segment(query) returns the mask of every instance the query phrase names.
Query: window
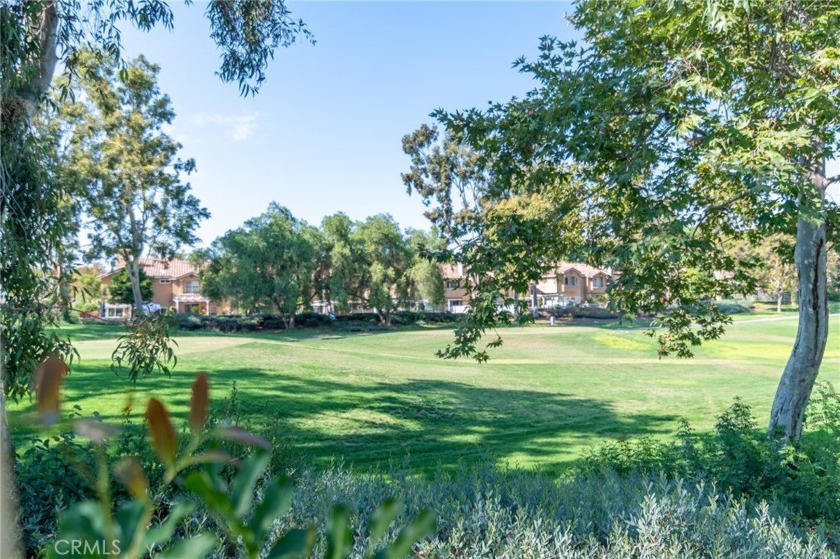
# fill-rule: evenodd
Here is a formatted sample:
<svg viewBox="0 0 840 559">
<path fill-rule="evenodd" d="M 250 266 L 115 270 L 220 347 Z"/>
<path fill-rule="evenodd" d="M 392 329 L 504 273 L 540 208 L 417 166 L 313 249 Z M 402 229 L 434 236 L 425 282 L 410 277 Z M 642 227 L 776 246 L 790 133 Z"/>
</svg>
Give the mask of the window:
<svg viewBox="0 0 840 559">
<path fill-rule="evenodd" d="M 576 277 L 564 277 L 564 285 L 570 286 L 574 286 L 578 285 L 578 278 Z"/>
<path fill-rule="evenodd" d="M 159 280 L 160 285 L 161 284 L 169 284 L 171 283 L 171 279 L 167 279 L 163 278 Z"/>
<path fill-rule="evenodd" d="M 461 299 L 450 299 L 446 301 L 448 302 L 447 303 L 450 308 L 457 306 L 462 306 L 463 304 L 463 300 Z"/>
<path fill-rule="evenodd" d="M 604 277 L 600 276 L 596 276 L 598 277 L 593 278 L 593 287 L 596 288 L 603 288 L 605 284 L 604 279 Z"/>
<path fill-rule="evenodd" d="M 106 316 L 109 318 L 120 318 L 124 317 L 124 307 L 106 307 Z"/>
<path fill-rule="evenodd" d="M 195 280 L 185 282 L 184 292 L 190 294 L 196 294 L 200 293 L 199 286 L 199 281 Z"/>
<path fill-rule="evenodd" d="M 446 285 L 447 289 L 454 290 L 459 288 L 460 286 L 460 281 L 456 279 L 457 280 L 448 280 Z"/>
<path fill-rule="evenodd" d="M 209 310 L 209 314 L 212 315 L 216 315 L 218 314 L 218 310 L 217 307 L 213 306 L 210 306 Z"/>
</svg>

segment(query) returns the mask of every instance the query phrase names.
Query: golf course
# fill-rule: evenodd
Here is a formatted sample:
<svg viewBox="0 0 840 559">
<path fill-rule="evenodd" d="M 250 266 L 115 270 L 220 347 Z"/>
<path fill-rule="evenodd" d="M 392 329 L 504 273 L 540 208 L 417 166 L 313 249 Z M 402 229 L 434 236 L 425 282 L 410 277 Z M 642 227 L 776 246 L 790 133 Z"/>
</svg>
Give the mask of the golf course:
<svg viewBox="0 0 840 559">
<path fill-rule="evenodd" d="M 441 360 L 434 354 L 453 338 L 450 328 L 409 328 L 360 333 L 329 329 L 237 334 L 182 332 L 176 335 L 178 362 L 170 377 L 157 375 L 140 378 L 127 401 L 128 379 L 111 371 L 111 354 L 123 329 L 106 325 L 72 325 L 64 327 L 80 353 L 64 383 L 64 410 L 78 405 L 83 416 L 99 413 L 105 421 L 119 425 L 126 412 L 136 426 L 142 422 L 146 398 L 156 396 L 165 403 L 177 421 L 185 424 L 191 384 L 196 372 L 207 371 L 211 385 L 211 408 L 217 415 L 271 437 L 290 457 L 320 467 L 338 460 L 359 470 L 393 463 L 420 473 L 485 458 L 500 464 L 558 472 L 576 458 L 605 441 L 649 435 L 657 438 L 672 435 L 681 417 L 699 431 L 710 430 L 716 416 L 738 397 L 751 406 L 763 425 L 797 329 L 794 313 L 738 316 L 723 338 L 698 348 L 694 359 L 657 358 L 654 340 L 644 335 L 644 330 L 609 324 L 589 326 L 537 325 L 499 330 L 505 345 L 491 353 L 490 362 Z M 828 347 L 820 378 L 840 385 L 840 317 L 832 314 Z M 11 406 L 12 431 L 26 435 L 33 404 L 25 400 Z"/>
</svg>

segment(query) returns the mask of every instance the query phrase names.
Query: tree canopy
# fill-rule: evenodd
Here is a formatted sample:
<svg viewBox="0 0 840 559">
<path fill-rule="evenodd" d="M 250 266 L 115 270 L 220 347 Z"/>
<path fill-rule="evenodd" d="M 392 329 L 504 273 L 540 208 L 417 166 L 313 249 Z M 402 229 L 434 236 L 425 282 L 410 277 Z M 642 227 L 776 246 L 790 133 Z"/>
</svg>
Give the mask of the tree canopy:
<svg viewBox="0 0 840 559">
<path fill-rule="evenodd" d="M 827 227 L 837 210 L 825 197 L 826 186 L 840 178 L 825 175 L 825 160 L 838 154 L 840 99 L 839 5 L 761 0 L 747 2 L 636 0 L 579 0 L 571 20 L 583 36 L 580 42 L 543 38 L 536 60 L 519 59 L 515 67 L 533 77 L 536 87 L 523 98 L 492 104 L 487 110 L 435 111 L 436 126 L 424 126 L 403 140 L 412 164 L 403 181 L 429 205 L 428 216 L 446 236 L 451 251 L 444 256 L 464 262 L 477 276 L 487 278 L 481 294 L 521 291 L 558 257 L 614 268 L 619 275 L 609 288 L 612 305 L 626 312 L 656 314 L 653 330 L 661 355 L 691 356 L 693 347 L 722 335 L 729 320 L 714 300 L 755 290 L 755 269 L 725 251 L 725 241 L 738 237 L 754 241 L 774 233 L 796 234 L 796 263 L 799 280 L 800 330 L 773 408 L 771 424 L 795 439 L 801 431 L 802 415 L 821 361 L 827 335 L 826 270 Z M 475 297 L 470 323 L 460 330 L 446 356 L 488 355 L 476 345 L 484 331 L 503 318 L 494 296 Z"/>
<path fill-rule="evenodd" d="M 172 123 L 175 115 L 169 98 L 158 89 L 157 77 L 160 68 L 142 57 L 129 62 L 124 72 L 116 72 L 112 59 L 88 52 L 82 61 L 86 73 L 79 85 L 79 100 L 68 105 L 64 111 L 76 124 L 71 136 L 72 154 L 68 163 L 83 186 L 78 188 L 89 231 L 88 259 L 121 257 L 135 286 L 134 301 L 137 308 L 142 308 L 143 299 L 139 284 L 139 259 L 147 253 L 167 257 L 183 245 L 189 245 L 197 241 L 195 231 L 200 221 L 210 216 L 182 177 L 195 169 L 195 161 L 178 157 L 181 146 L 164 132 L 163 127 Z"/>
<path fill-rule="evenodd" d="M 211 298 L 232 300 L 235 304 L 251 312 L 275 311 L 280 314 L 288 327 L 294 327 L 294 313 L 308 298 L 315 266 L 315 248 L 307 231 L 311 227 L 295 218 L 288 209 L 272 203 L 264 214 L 249 220 L 240 228 L 230 231 L 215 241 L 209 250 L 200 254 L 200 258 L 207 258 L 207 265 L 202 274 L 203 292 Z"/>
<path fill-rule="evenodd" d="M 112 283 L 108 288 L 109 298 L 111 303 L 134 304 L 134 286 L 127 270 L 124 268 L 112 276 Z M 153 294 L 153 287 L 152 289 L 153 278 L 147 276 L 145 272 L 141 269 L 139 272 L 139 285 L 143 300 L 148 300 L 152 298 Z M 99 282 L 97 276 L 97 283 Z"/>
</svg>

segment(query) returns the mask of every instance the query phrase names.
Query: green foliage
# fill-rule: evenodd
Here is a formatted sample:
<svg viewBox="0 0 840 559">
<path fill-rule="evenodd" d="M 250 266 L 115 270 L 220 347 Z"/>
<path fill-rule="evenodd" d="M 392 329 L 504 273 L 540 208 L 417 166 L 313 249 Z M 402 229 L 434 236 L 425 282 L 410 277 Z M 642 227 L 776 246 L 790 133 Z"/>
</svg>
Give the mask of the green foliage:
<svg viewBox="0 0 840 559">
<path fill-rule="evenodd" d="M 71 164 L 84 184 L 84 208 L 91 229 L 88 258 L 122 256 L 132 280 L 137 281 L 136 261 L 147 252 L 168 256 L 181 246 L 196 242 L 195 231 L 200 221 L 210 215 L 191 192 L 190 185 L 181 179 L 193 172 L 195 165 L 193 160 L 178 157 L 181 146 L 162 131 L 162 127 L 172 124 L 175 115 L 169 98 L 160 91 L 157 82 L 159 67 L 140 56 L 118 72 L 112 59 L 97 53 L 81 53 L 79 60 L 84 73 L 79 82 L 78 101 L 70 105 L 63 113 L 83 114 L 81 122 L 72 132 L 68 140 L 73 147 Z"/>
<path fill-rule="evenodd" d="M 197 315 L 193 313 L 178 313 L 173 316 L 173 322 L 180 329 L 188 331 L 205 330 L 215 330 L 223 332 L 244 332 L 282 330 L 287 329 L 288 317 L 280 315 L 264 314 L 246 316 L 234 315 Z M 311 312 L 305 312 L 294 315 L 294 329 L 313 328 L 332 328 L 375 327 L 381 325 L 380 317 L 376 313 L 368 312 L 347 313 L 331 318 L 327 315 Z M 399 310 L 392 313 L 391 322 L 393 326 L 407 326 L 419 324 L 445 324 L 457 322 L 462 316 L 448 312 L 408 311 Z"/>
<path fill-rule="evenodd" d="M 278 538 L 274 524 L 289 510 L 293 495 L 292 481 L 284 477 L 271 478 L 262 488 L 262 499 L 254 505 L 257 486 L 269 463 L 269 452 L 257 451 L 237 466 L 229 484 L 222 472 L 222 467 L 234 463 L 230 455 L 215 450 L 199 452 L 202 443 L 212 437 L 269 450 L 269 442 L 240 428 L 227 426 L 208 432 L 209 385 L 205 374 L 199 374 L 194 382 L 190 402 L 190 440 L 183 449 L 165 406 L 154 397 L 149 400 L 145 416 L 151 445 L 165 467 L 164 490 L 186 470 L 194 470 L 179 481 L 233 537 L 233 547 L 242 549 L 247 557 L 257 559 L 267 548 L 269 557 L 310 557 L 315 543 L 316 528 L 283 530 Z M 105 443 L 119 431 L 99 420 L 77 419 L 73 421 L 74 430 L 91 441 L 96 460 L 95 472 L 91 477 L 98 499 L 77 502 L 61 514 L 57 537 L 44 550 L 48 557 L 61 557 L 68 551 L 60 547 L 77 541 L 83 545 L 73 553 L 85 557 L 114 556 L 130 558 L 144 557 L 152 551 L 160 551 L 160 557 L 184 558 L 203 557 L 218 546 L 218 537 L 207 531 L 174 540 L 177 529 L 196 508 L 195 502 L 175 499 L 163 514 L 158 513 L 159 504 L 153 499 L 148 479 L 136 457 L 126 457 L 113 465 L 113 474 L 128 491 L 129 498 L 113 504 L 109 463 Z M 418 540 L 434 530 L 434 518 L 428 513 L 424 513 L 400 532 L 395 541 L 379 551 L 375 557 L 397 558 L 407 555 Z M 330 539 L 328 554 L 337 559 L 348 558 L 353 545 L 353 535 L 345 530 L 350 523 L 343 508 L 337 506 L 327 527 L 328 534 L 341 534 L 341 541 Z M 49 378 L 49 390 L 38 392 L 38 409 L 58 412 L 60 383 L 56 368 Z M 387 502 L 375 515 L 378 521 L 373 525 L 380 538 L 396 515 L 394 502 Z M 209 466 L 195 470 L 201 463 Z"/>
<path fill-rule="evenodd" d="M 828 532 L 836 533 L 840 525 L 840 411 L 840 399 L 830 383 L 819 383 L 817 387 L 817 395 L 808 406 L 806 432 L 798 445 L 784 445 L 770 438 L 758 428 L 750 408 L 738 399 L 718 418 L 713 434 L 706 436 L 698 435 L 683 421 L 674 442 L 659 442 L 649 438 L 620 441 L 604 445 L 582 461 L 578 471 L 609 470 L 626 475 L 633 472 L 646 474 L 664 472 L 676 478 L 706 480 L 738 496 L 775 502 L 803 526 L 823 525 Z"/>
<path fill-rule="evenodd" d="M 524 97 L 465 111 L 435 111 L 436 126 L 423 125 L 402 140 L 412 166 L 402 177 L 409 191 L 419 194 L 450 249 L 446 258 L 466 264 L 477 279 L 476 292 L 526 293 L 528 284 L 560 259 L 612 267 L 620 273 L 608 288 L 611 304 L 622 313 L 657 315 L 651 335 L 657 338 L 659 353 L 689 357 L 698 344 L 721 336 L 729 318 L 709 301 L 754 292 L 757 282 L 755 262 L 736 259 L 725 249 L 731 240 L 753 240 L 811 225 L 821 230 L 835 218 L 836 206 L 823 198 L 826 186 L 840 177 L 825 177 L 824 163 L 840 152 L 837 95 L 840 73 L 837 36 L 828 31 L 840 24 L 840 9 L 833 3 L 800 4 L 764 0 L 751 2 L 627 0 L 579 0 L 571 20 L 582 40 L 566 42 L 548 36 L 541 40 L 539 56 L 532 60 L 519 59 L 514 66 L 534 79 L 534 88 Z M 485 302 L 470 315 L 471 326 L 460 329 L 447 356 L 473 355 L 482 360 L 488 356 L 476 342 L 498 319 Z"/>
<path fill-rule="evenodd" d="M 77 225 L 68 218 L 66 200 L 73 195 L 67 181 L 52 181 L 54 168 L 41 162 L 52 159 L 53 142 L 38 129 L 32 126 L 25 107 L 14 95 L 16 65 L 22 62 L 15 58 L 15 46 L 6 42 L 19 33 L 14 27 L 14 14 L 4 5 L 0 10 L 0 25 L 3 47 L 0 54 L 3 76 L 0 92 L 0 143 L 3 147 L 0 168 L 0 281 L 2 293 L 0 299 L 0 353 L 2 357 L 3 389 L 5 395 L 17 400 L 28 393 L 31 379 L 39 364 L 50 355 L 60 355 L 69 363 L 74 354 L 66 337 L 46 329 L 58 324 L 62 303 L 58 285 L 67 278 L 68 269 L 61 269 L 58 278 L 46 271 L 54 268 L 56 254 Z"/>
<path fill-rule="evenodd" d="M 64 68 L 77 79 L 58 81 L 57 86 L 63 99 L 80 77 L 84 53 L 92 44 L 114 57 L 114 69 L 121 77 L 138 76 L 122 60 L 121 26 L 127 22 L 146 32 L 158 25 L 172 29 L 173 15 L 166 1 L 145 2 L 140 5 L 105 2 L 83 2 L 40 0 L 13 0 L 0 5 L 0 64 L 2 109 L 0 113 L 0 143 L 3 147 L 0 169 L 0 215 L 2 231 L 0 281 L 3 292 L 0 325 L 4 393 L 15 399 L 25 394 L 37 364 L 53 353 L 69 361 L 73 350 L 62 336 L 46 331 L 56 324 L 56 285 L 71 275 L 68 260 L 58 257 L 64 254 L 71 236 L 78 231 L 79 220 L 70 218 L 78 206 L 72 203 L 77 192 L 69 189 L 72 183 L 49 175 L 58 168 L 50 164 L 60 159 L 55 141 L 60 135 L 43 134 L 53 123 L 46 119 L 47 127 L 33 128 L 33 117 L 46 98 L 56 65 Z M 302 21 L 293 19 L 283 0 L 251 1 L 210 2 L 204 14 L 210 19 L 211 37 L 223 54 L 219 74 L 224 81 L 236 81 L 244 94 L 256 93 L 265 76 L 264 72 L 277 47 L 291 45 L 298 37 L 313 40 Z M 42 271 L 58 268 L 62 277 L 56 278 Z M 188 228 L 189 220 L 179 223 Z"/>
<path fill-rule="evenodd" d="M 111 368 L 115 373 L 127 368 L 129 382 L 135 382 L 139 376 L 146 376 L 158 372 L 167 376 L 171 376 L 171 369 L 177 365 L 177 358 L 172 347 L 178 345 L 176 341 L 170 338 L 169 331 L 172 319 L 167 313 L 156 313 L 143 315 L 126 324 L 127 332 L 118 339 L 117 345 L 113 352 Z"/>
<path fill-rule="evenodd" d="M 351 235 L 359 248 L 362 261 L 361 273 L 357 292 L 353 294 L 356 300 L 364 302 L 367 307 L 375 310 L 383 323 L 390 324 L 392 314 L 408 297 L 410 272 L 412 264 L 412 253 L 406 238 L 397 224 L 390 215 L 376 215 L 368 218 L 357 226 Z"/>
<path fill-rule="evenodd" d="M 124 268 L 112 276 L 112 283 L 108 288 L 111 303 L 134 304 L 133 287 L 127 269 Z M 140 290 L 143 300 L 147 301 L 152 298 L 153 294 L 153 287 L 152 289 L 153 278 L 147 276 L 141 267 L 139 274 L 139 280 Z"/>
<path fill-rule="evenodd" d="M 55 433 L 28 437 L 18 441 L 19 446 L 27 448 L 15 457 L 17 484 L 18 522 L 21 529 L 22 547 L 27 556 L 34 556 L 54 538 L 58 512 L 65 509 L 74 503 L 93 496 L 91 474 L 94 470 L 94 461 L 85 441 L 80 440 L 73 431 L 65 430 Z M 75 405 L 69 416 L 77 418 L 80 414 L 80 408 Z"/>
<path fill-rule="evenodd" d="M 314 267 L 315 250 L 308 232 L 309 226 L 293 217 L 289 210 L 272 203 L 266 213 L 248 221 L 240 228 L 229 232 L 215 241 L 209 251 L 202 255 L 210 262 L 201 273 L 204 293 L 213 299 L 228 299 L 249 312 L 272 311 L 279 313 L 288 327 L 294 326 L 294 317 L 297 310 L 308 301 Z"/>
<path fill-rule="evenodd" d="M 727 315 L 744 314 L 748 314 L 752 312 L 751 306 L 743 302 L 735 301 L 720 301 L 715 303 L 719 310 Z"/>
</svg>

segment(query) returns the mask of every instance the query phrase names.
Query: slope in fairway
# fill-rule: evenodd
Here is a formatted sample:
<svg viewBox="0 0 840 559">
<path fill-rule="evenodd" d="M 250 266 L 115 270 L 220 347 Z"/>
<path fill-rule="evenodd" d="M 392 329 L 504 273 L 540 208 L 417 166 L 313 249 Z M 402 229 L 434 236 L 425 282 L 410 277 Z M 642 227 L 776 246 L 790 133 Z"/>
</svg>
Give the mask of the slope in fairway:
<svg viewBox="0 0 840 559">
<path fill-rule="evenodd" d="M 179 336 L 178 365 L 171 378 L 155 377 L 141 380 L 134 391 L 134 420 L 142 422 L 141 402 L 151 395 L 161 397 L 177 418 L 185 418 L 193 374 L 204 370 L 210 375 L 213 404 L 220 406 L 236 381 L 243 418 L 255 429 L 271 429 L 295 456 L 322 466 L 337 458 L 362 469 L 392 461 L 419 472 L 485 457 L 509 465 L 555 470 L 607 439 L 644 435 L 671 435 L 680 416 L 688 419 L 697 430 L 707 430 L 735 396 L 741 396 L 764 422 L 795 333 L 796 320 L 735 322 L 723 339 L 699 349 L 694 360 L 657 359 L 654 342 L 635 329 L 536 326 L 501 330 L 505 345 L 486 363 L 438 360 L 433 353 L 451 340 L 452 332 L 446 329 L 400 330 L 369 334 L 344 334 L 330 331 L 245 335 L 197 334 Z M 71 329 L 81 357 L 65 384 L 65 408 L 78 404 L 86 416 L 98 411 L 107 420 L 118 422 L 128 382 L 110 372 L 110 356 L 115 344 L 116 328 L 84 326 Z M 840 386 L 840 320 L 834 315 L 821 377 Z M 28 401 L 11 406 L 13 424 L 24 433 L 23 415 L 33 407 Z"/>
</svg>

